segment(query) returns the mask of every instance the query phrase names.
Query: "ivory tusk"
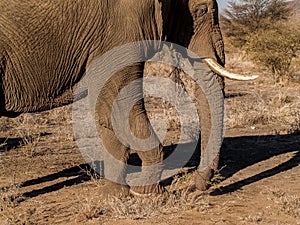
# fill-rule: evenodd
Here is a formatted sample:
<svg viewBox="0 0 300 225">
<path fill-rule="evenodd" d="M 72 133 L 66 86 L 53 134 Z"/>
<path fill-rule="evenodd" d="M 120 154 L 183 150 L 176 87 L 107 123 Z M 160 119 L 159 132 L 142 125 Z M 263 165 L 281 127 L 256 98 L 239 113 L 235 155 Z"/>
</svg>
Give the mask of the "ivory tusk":
<svg viewBox="0 0 300 225">
<path fill-rule="evenodd" d="M 204 58 L 206 59 L 202 59 L 208 66 L 212 71 L 221 76 L 229 79 L 236 80 L 244 81 L 253 80 L 259 77 L 260 76 L 256 75 L 249 76 L 237 74 L 230 72 L 219 64 L 217 61 L 211 58 Z"/>
</svg>

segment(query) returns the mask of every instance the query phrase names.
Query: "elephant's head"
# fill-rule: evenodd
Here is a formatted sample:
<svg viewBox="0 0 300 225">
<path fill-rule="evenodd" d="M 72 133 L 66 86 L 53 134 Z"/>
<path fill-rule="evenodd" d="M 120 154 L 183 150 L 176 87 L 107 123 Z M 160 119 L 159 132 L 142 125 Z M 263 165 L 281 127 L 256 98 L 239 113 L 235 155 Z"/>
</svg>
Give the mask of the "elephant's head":
<svg viewBox="0 0 300 225">
<path fill-rule="evenodd" d="M 224 45 L 219 25 L 218 12 L 218 6 L 216 0 L 160 0 L 162 8 L 163 32 L 163 37 L 168 41 L 179 44 L 188 48 L 199 56 L 209 67 L 211 69 L 220 76 L 238 80 L 249 80 L 254 79 L 258 76 L 245 76 L 232 73 L 227 70 L 223 67 L 225 63 Z"/>
<path fill-rule="evenodd" d="M 215 60 L 222 65 L 226 64 L 225 63 L 225 58 L 223 41 L 218 21 L 218 9 L 217 4 L 215 0 L 190 0 L 188 4 L 189 8 L 193 21 L 194 28 L 193 33 L 189 47 L 193 51 L 197 53 L 202 59 L 210 58 Z"/>
</svg>

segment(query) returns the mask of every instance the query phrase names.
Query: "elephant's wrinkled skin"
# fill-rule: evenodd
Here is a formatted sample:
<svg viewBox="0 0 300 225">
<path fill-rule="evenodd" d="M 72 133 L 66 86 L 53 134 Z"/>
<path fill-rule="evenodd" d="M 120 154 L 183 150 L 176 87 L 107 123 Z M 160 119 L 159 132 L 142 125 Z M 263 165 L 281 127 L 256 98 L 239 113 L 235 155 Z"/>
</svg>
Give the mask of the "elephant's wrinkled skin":
<svg viewBox="0 0 300 225">
<path fill-rule="evenodd" d="M 0 116 L 12 117 L 25 112 L 36 112 L 53 108 L 71 102 L 71 90 L 80 79 L 93 59 L 115 47 L 131 42 L 142 40 L 162 40 L 172 42 L 187 47 L 202 58 L 212 58 L 224 65 L 224 54 L 223 43 L 218 23 L 217 4 L 215 0 L 86 0 L 79 1 L 71 0 L 0 0 Z M 130 149 L 118 141 L 112 130 L 110 112 L 113 101 L 117 93 L 130 82 L 143 76 L 143 63 L 137 63 L 118 72 L 108 83 L 97 100 L 96 117 L 100 135 L 106 147 L 115 158 L 124 162 L 128 159 Z M 203 106 L 199 111 L 201 122 L 201 132 L 202 152 L 205 148 L 211 129 L 210 121 L 216 117 L 221 121 L 223 104 L 221 98 L 216 96 L 216 111 L 209 111 L 205 94 L 198 92 L 199 104 Z M 142 100 L 135 104 L 131 112 L 132 130 L 138 137 L 147 137 L 152 129 L 145 111 L 144 104 Z M 162 145 L 148 152 L 138 152 L 144 166 L 150 165 L 161 162 L 163 158 Z M 207 183 L 219 160 L 215 158 L 215 163 L 203 173 L 199 173 L 197 180 L 198 187 L 204 190 Z M 133 192 L 143 194 L 162 191 L 160 185 L 156 184 L 136 187 L 131 187 Z M 106 173 L 114 173 L 122 183 L 124 168 L 115 168 L 106 161 Z M 111 191 L 121 189 L 127 193 L 129 186 L 113 184 L 107 187 Z M 215 86 L 216 81 L 215 75 L 211 74 L 211 86 Z M 137 84 L 136 91 L 142 93 L 142 86 Z M 220 131 L 222 124 L 220 123 L 214 130 Z M 215 143 L 219 149 L 222 143 Z M 158 172 L 152 176 L 160 176 Z M 209 95 L 214 95 L 213 89 Z"/>
</svg>

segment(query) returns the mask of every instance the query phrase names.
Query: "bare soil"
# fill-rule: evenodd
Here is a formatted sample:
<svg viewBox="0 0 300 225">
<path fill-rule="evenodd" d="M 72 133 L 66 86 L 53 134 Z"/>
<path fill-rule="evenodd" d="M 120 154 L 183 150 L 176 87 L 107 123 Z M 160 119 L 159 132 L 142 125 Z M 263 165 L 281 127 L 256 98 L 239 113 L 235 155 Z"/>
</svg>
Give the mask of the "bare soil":
<svg viewBox="0 0 300 225">
<path fill-rule="evenodd" d="M 226 81 L 226 116 L 225 120 L 226 130 L 225 138 L 221 153 L 220 171 L 210 189 L 203 193 L 193 189 L 193 171 L 173 179 L 172 184 L 166 182 L 166 188 L 169 192 L 167 196 L 155 196 L 144 199 L 133 197 L 121 199 L 110 198 L 104 200 L 101 190 L 105 181 L 96 177 L 88 168 L 73 138 L 71 114 L 72 105 L 36 114 L 26 114 L 14 119 L 0 118 L 0 224 L 142 224 L 271 224 L 275 225 L 300 224 L 300 85 L 296 83 L 274 84 L 269 75 L 258 70 L 261 75 L 258 80 L 249 82 Z M 162 113 L 161 108 L 149 101 L 152 118 L 157 113 Z M 176 135 L 176 126 L 171 132 Z"/>
</svg>

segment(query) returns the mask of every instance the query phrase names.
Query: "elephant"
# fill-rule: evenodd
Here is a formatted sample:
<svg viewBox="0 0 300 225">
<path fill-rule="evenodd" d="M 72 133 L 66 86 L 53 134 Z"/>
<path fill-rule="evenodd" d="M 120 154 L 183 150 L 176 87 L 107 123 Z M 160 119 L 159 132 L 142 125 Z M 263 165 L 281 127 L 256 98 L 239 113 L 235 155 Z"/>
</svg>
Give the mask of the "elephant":
<svg viewBox="0 0 300 225">
<path fill-rule="evenodd" d="M 183 46 L 196 53 L 207 66 L 213 71 L 204 78 L 209 81 L 209 97 L 214 100 L 214 111 L 209 110 L 207 99 L 207 93 L 198 93 L 197 99 L 202 106 L 198 113 L 201 119 L 201 155 L 211 147 L 219 150 L 222 142 L 221 138 L 212 146 L 208 146 L 208 140 L 211 132 L 222 133 L 223 109 L 222 97 L 217 88 L 224 89 L 223 77 L 240 80 L 247 80 L 256 78 L 232 73 L 224 68 L 225 60 L 224 47 L 218 20 L 218 7 L 215 0 L 89 0 L 82 1 L 70 0 L 0 0 L 0 117 L 16 117 L 22 113 L 39 112 L 72 103 L 72 91 L 83 76 L 95 58 L 116 47 L 132 42 L 147 40 L 167 41 Z M 143 77 L 144 62 L 140 62 L 126 67 L 119 71 L 108 81 L 98 97 L 95 109 L 95 118 L 101 139 L 111 155 L 116 159 L 126 164 L 131 151 L 130 146 L 120 142 L 114 133 L 112 126 L 111 110 L 113 102 L 120 90 L 132 81 Z M 114 174 L 123 182 L 107 182 L 107 192 L 143 195 L 163 192 L 163 188 L 158 179 L 157 183 L 134 186 L 127 185 L 124 180 L 124 168 L 116 168 L 108 162 L 104 162 L 106 172 Z M 136 101 L 131 111 L 130 118 L 132 133 L 141 138 L 147 137 L 154 132 L 146 112 L 143 99 Z M 164 156 L 162 143 L 148 151 L 140 151 L 135 149 L 142 161 L 142 167 L 161 163 Z M 203 190 L 207 189 L 207 184 L 218 165 L 218 155 L 212 164 L 204 170 L 199 171 L 196 176 L 196 184 L 199 189 Z M 143 93 L 142 84 L 136 83 L 132 95 Z M 160 171 L 152 171 L 149 176 L 159 176 Z M 219 121 L 217 125 L 211 126 L 211 120 Z M 195 65 L 201 61 L 195 59 Z M 160 142 L 154 134 L 155 141 Z"/>
</svg>

